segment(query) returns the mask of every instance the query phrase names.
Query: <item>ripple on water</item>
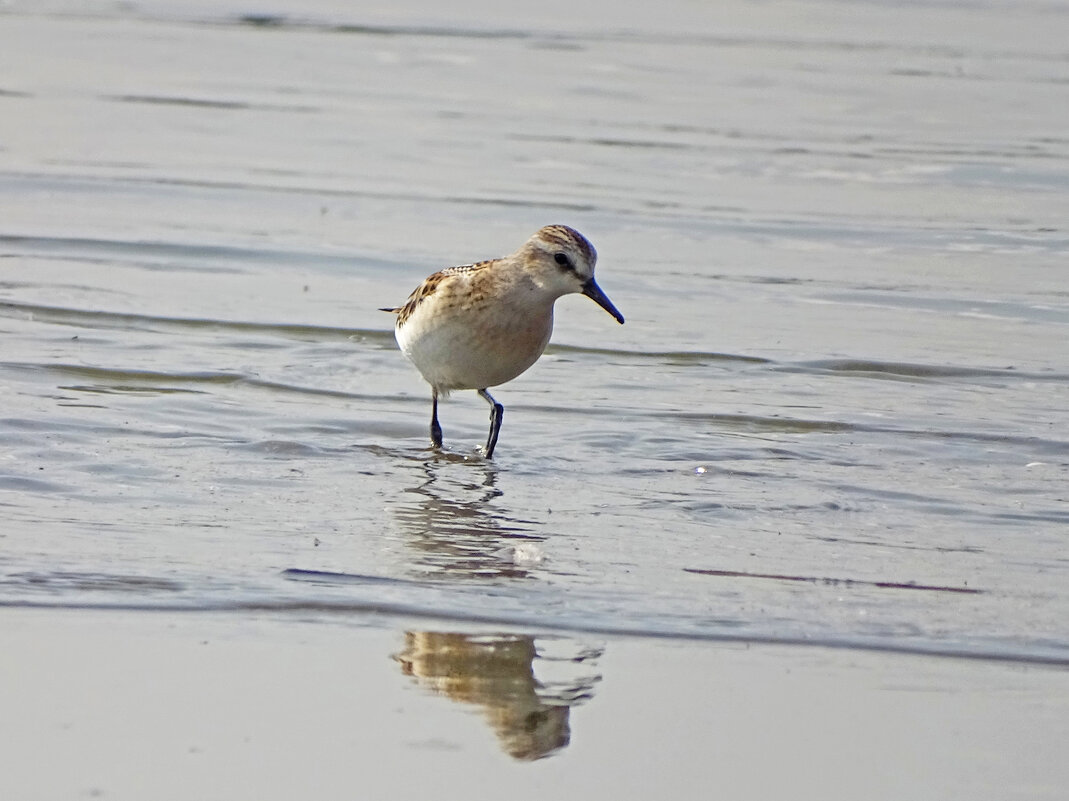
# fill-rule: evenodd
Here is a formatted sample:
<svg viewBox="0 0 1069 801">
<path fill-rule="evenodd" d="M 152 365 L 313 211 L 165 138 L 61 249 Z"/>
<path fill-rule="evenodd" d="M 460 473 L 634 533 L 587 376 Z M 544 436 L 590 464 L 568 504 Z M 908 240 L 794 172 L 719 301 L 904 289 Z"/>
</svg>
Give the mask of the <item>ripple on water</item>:
<svg viewBox="0 0 1069 801">
<path fill-rule="evenodd" d="M 653 21 L 630 5 L 611 30 L 584 12 L 561 19 L 529 9 L 525 24 L 503 24 L 501 15 L 438 25 L 370 24 L 336 5 L 301 18 L 238 12 L 224 2 L 159 12 L 116 5 L 90 15 L 8 14 L 85 59 L 18 58 L 18 39 L 0 102 L 28 128 L 9 143 L 0 191 L 1 327 L 0 503 L 5 506 L 0 603 L 275 612 L 306 617 L 394 614 L 540 630 L 819 644 L 1065 663 L 1068 380 L 1063 356 L 1068 315 L 1064 282 L 1067 140 L 1034 132 L 1065 129 L 1061 42 L 1014 38 L 995 10 L 974 9 L 936 45 L 911 39 L 908 10 L 891 41 L 871 41 L 881 9 L 796 20 L 802 28 L 779 39 L 743 15 L 727 37 L 700 3 Z M 489 465 L 475 451 L 486 435 L 485 403 L 460 392 L 443 409 L 446 451 L 427 448 L 428 391 L 401 357 L 380 307 L 398 302 L 428 272 L 507 247 L 534 223 L 571 222 L 592 236 L 602 254 L 599 273 L 629 322 L 609 332 L 598 310 L 561 301 L 556 340 L 535 370 L 500 391 L 507 413 L 497 460 Z M 239 50 L 255 68 L 241 85 L 174 66 L 212 63 Z M 62 97 L 80 97 L 78 135 L 43 123 Z M 293 71 L 312 32 L 325 70 Z M 163 31 L 176 59 L 138 58 Z M 513 89 L 467 80 L 488 63 Z M 415 643 L 406 664 L 425 664 L 430 643 Z M 138 64 L 138 89 L 114 82 Z M 710 76 L 709 53 L 729 54 Z M 547 84 L 560 100 L 544 114 Z"/>
</svg>

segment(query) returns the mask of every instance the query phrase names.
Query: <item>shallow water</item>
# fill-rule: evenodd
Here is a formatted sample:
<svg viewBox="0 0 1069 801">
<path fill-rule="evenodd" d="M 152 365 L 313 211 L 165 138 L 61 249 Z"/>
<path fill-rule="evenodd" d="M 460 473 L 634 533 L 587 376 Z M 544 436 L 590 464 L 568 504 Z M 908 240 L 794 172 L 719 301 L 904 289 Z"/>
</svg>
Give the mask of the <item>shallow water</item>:
<svg viewBox="0 0 1069 801">
<path fill-rule="evenodd" d="M 820 644 L 1069 664 L 1069 368 L 1065 361 L 1069 327 L 1069 129 L 1067 7 L 1059 4 L 899 4 L 736 3 L 622 11 L 608 27 L 593 12 L 501 11 L 475 3 L 428 18 L 409 8 L 363 16 L 342 2 L 301 5 L 133 4 L 8 3 L 0 11 L 0 499 L 0 604 L 282 611 L 309 616 L 385 612 L 544 630 Z M 428 391 L 397 351 L 382 306 L 396 304 L 431 270 L 510 252 L 541 224 L 573 224 L 599 248 L 599 282 L 628 320 L 623 328 L 583 297 L 562 299 L 553 346 L 533 370 L 494 393 L 507 409 L 497 457 L 489 464 L 474 451 L 485 436 L 486 404 L 460 392 L 441 408 L 447 452 L 427 449 Z"/>
</svg>

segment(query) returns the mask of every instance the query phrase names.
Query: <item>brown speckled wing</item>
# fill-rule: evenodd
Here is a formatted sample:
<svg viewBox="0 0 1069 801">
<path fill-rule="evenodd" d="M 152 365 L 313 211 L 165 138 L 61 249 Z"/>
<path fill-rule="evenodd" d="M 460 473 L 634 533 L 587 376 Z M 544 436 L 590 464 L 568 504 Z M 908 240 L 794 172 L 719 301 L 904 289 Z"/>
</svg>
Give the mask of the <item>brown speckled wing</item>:
<svg viewBox="0 0 1069 801">
<path fill-rule="evenodd" d="M 487 267 L 497 260 L 489 260 L 470 264 L 447 268 L 433 274 L 423 281 L 411 294 L 404 304 L 396 309 L 384 309 L 398 314 L 396 325 L 400 327 L 404 325 L 421 302 L 425 299 L 433 295 L 443 281 L 450 277 L 474 272 Z"/>
</svg>

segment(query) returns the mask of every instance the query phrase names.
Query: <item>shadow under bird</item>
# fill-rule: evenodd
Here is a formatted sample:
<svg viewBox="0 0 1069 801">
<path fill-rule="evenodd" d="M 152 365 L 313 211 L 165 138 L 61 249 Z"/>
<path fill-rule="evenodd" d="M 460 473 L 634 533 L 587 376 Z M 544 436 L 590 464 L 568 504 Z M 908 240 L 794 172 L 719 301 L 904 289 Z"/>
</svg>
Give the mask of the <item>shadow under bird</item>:
<svg viewBox="0 0 1069 801">
<path fill-rule="evenodd" d="M 581 233 L 565 225 L 552 225 L 541 228 L 518 251 L 507 257 L 444 269 L 426 278 L 401 307 L 381 309 L 396 314 L 395 335 L 401 350 L 432 387 L 431 443 L 437 448 L 442 447 L 442 433 L 438 418 L 438 400 L 453 390 L 475 390 L 491 405 L 490 426 L 484 457 L 492 459 L 501 427 L 504 408 L 486 391 L 517 377 L 538 361 L 551 337 L 554 301 L 567 294 L 580 293 L 595 301 L 622 325 L 625 319 L 595 282 L 596 250 Z"/>
</svg>

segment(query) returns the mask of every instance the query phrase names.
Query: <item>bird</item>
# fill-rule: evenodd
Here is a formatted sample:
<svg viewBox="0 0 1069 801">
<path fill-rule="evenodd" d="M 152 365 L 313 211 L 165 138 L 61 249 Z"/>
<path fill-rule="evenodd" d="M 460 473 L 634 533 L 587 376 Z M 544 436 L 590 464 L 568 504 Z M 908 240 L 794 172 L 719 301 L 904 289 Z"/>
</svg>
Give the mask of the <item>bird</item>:
<svg viewBox="0 0 1069 801">
<path fill-rule="evenodd" d="M 532 366 L 542 354 L 552 335 L 554 302 L 566 294 L 579 293 L 593 300 L 622 325 L 625 319 L 594 280 L 597 251 L 584 235 L 566 225 L 543 226 L 512 255 L 444 269 L 429 276 L 412 292 L 402 306 L 380 309 L 395 315 L 395 338 L 402 352 L 431 387 L 432 412 L 429 437 L 434 448 L 442 449 L 442 432 L 438 417 L 438 401 L 454 390 L 474 390 L 490 404 L 490 426 L 483 456 L 492 460 L 501 428 L 504 408 L 487 390 L 512 380 Z"/>
</svg>

